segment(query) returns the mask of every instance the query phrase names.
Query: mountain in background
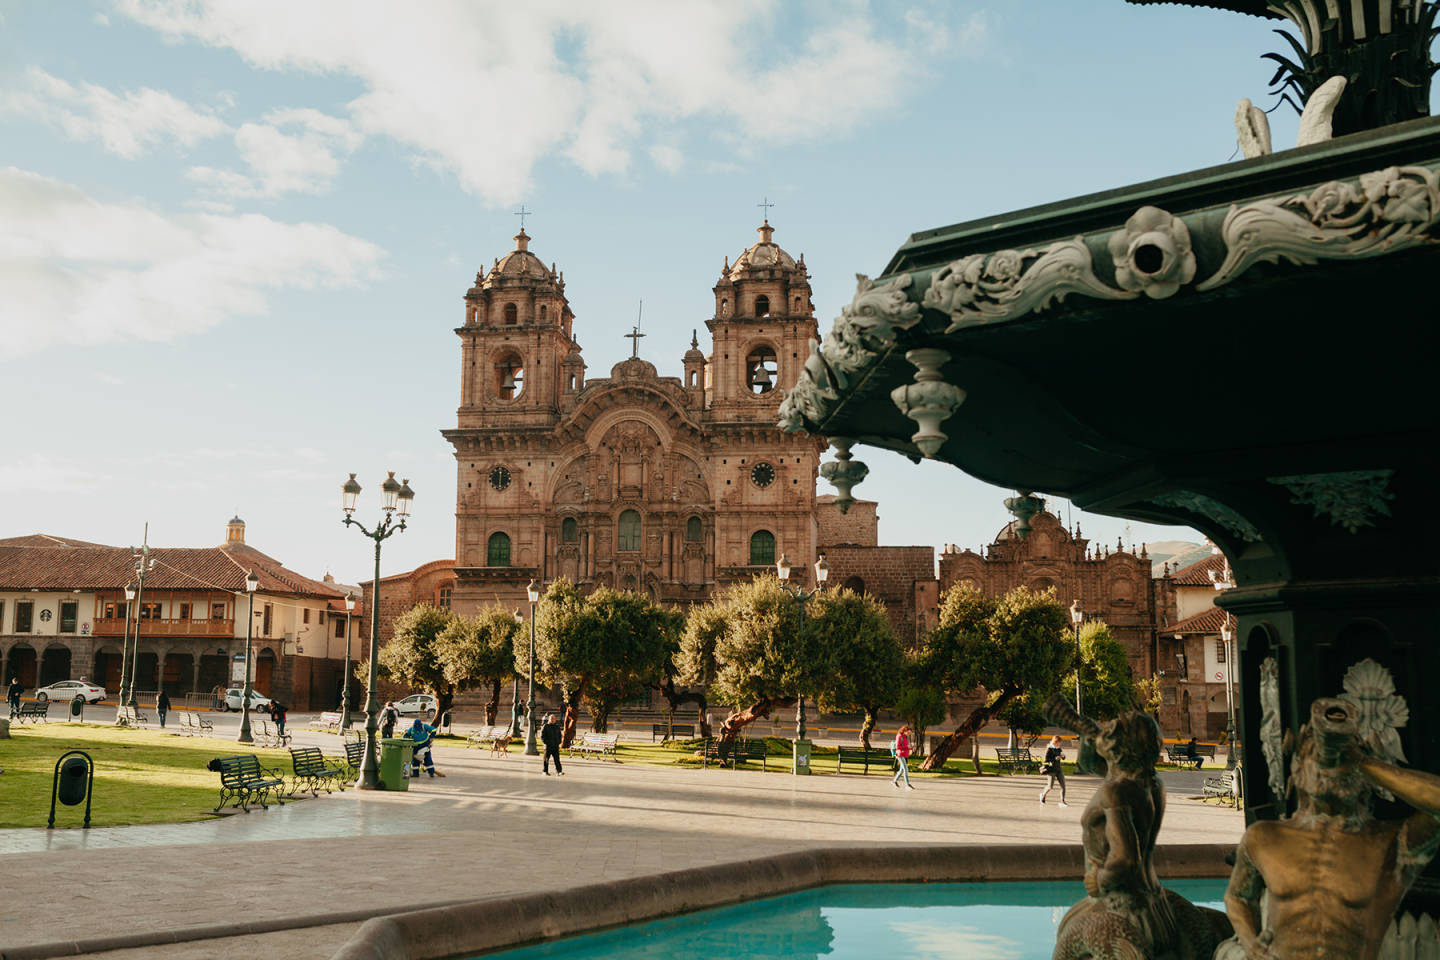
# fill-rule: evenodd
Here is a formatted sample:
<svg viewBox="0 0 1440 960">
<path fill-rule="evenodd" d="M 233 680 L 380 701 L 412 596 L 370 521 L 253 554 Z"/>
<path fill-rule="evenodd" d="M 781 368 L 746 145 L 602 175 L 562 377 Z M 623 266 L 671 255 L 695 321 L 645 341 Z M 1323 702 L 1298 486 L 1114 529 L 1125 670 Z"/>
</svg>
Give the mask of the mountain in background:
<svg viewBox="0 0 1440 960">
<path fill-rule="evenodd" d="M 1184 541 L 1160 541 L 1147 543 L 1146 547 L 1152 563 L 1152 576 L 1159 576 L 1165 563 L 1169 562 L 1172 571 L 1204 559 L 1211 555 L 1211 547 L 1207 544 L 1200 544 Z"/>
</svg>

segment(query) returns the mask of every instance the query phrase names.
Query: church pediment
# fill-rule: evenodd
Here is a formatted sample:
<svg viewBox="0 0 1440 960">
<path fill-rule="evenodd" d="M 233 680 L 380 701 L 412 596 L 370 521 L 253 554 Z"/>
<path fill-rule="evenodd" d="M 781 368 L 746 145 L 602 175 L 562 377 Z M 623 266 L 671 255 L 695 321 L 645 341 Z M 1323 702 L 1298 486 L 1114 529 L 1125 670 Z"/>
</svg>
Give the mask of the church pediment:
<svg viewBox="0 0 1440 960">
<path fill-rule="evenodd" d="M 592 381 L 580 398 L 577 408 L 559 427 L 560 434 L 566 440 L 583 440 L 594 450 L 605 432 L 618 421 L 635 420 L 649 424 L 667 447 L 673 438 L 682 437 L 698 441 L 701 436 L 700 426 L 683 407 L 684 395 L 676 379 L 672 385 L 663 381 L 626 380 Z"/>
</svg>

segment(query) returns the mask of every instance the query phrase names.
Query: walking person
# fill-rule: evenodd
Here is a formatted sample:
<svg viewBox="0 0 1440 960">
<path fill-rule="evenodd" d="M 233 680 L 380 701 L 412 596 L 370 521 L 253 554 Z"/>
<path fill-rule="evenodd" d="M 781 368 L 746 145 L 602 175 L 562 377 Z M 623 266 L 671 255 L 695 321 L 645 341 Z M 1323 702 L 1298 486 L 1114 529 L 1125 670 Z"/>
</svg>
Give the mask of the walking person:
<svg viewBox="0 0 1440 960">
<path fill-rule="evenodd" d="M 908 759 L 911 753 L 910 734 L 911 728 L 909 724 L 904 724 L 897 733 L 892 746 L 892 750 L 897 762 L 898 768 L 895 776 L 892 780 L 892 785 L 899 789 L 901 779 L 904 779 L 906 788 L 910 790 L 915 789 L 910 782 L 908 770 Z"/>
<path fill-rule="evenodd" d="M 11 718 L 15 717 L 19 711 L 20 701 L 24 688 L 18 679 L 18 677 L 12 676 L 11 680 L 7 689 L 7 700 L 9 705 Z"/>
<path fill-rule="evenodd" d="M 382 737 L 387 738 L 393 737 L 395 727 L 398 722 L 399 716 L 398 711 L 393 702 L 387 701 L 379 716 L 381 728 L 380 732 Z"/>
<path fill-rule="evenodd" d="M 277 735 L 283 738 L 285 735 L 285 727 L 287 716 L 287 709 L 284 704 L 278 701 L 272 700 L 271 707 L 271 716 L 277 727 Z"/>
<path fill-rule="evenodd" d="M 171 702 L 166 692 L 162 690 L 157 694 L 156 705 L 156 709 L 159 721 L 159 724 L 162 729 L 166 726 L 166 718 L 171 709 Z"/>
<path fill-rule="evenodd" d="M 1047 748 L 1042 766 L 1042 772 L 1049 776 L 1046 787 L 1040 793 L 1039 801 L 1044 804 L 1051 789 L 1058 784 L 1061 792 L 1060 807 L 1068 807 L 1066 800 L 1066 783 L 1062 764 L 1064 756 L 1059 735 L 1052 737 Z"/>
<path fill-rule="evenodd" d="M 431 749 L 436 728 L 427 724 L 423 720 L 416 718 L 406 733 L 407 737 L 413 741 L 411 774 L 412 778 L 418 777 L 422 763 L 431 778 L 436 776 L 445 777 L 444 773 L 435 769 Z"/>
<path fill-rule="evenodd" d="M 546 776 L 550 775 L 549 764 L 553 757 L 556 775 L 564 776 L 559 751 L 561 739 L 561 730 L 553 713 L 545 715 L 540 735 L 544 747 L 543 770 Z"/>
</svg>

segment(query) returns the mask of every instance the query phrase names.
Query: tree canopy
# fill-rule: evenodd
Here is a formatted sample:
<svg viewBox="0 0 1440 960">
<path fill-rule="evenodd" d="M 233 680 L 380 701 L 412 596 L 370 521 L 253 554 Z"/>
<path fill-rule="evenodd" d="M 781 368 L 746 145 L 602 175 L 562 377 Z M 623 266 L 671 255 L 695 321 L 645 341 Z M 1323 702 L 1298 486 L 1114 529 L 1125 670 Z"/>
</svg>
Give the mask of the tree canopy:
<svg viewBox="0 0 1440 960">
<path fill-rule="evenodd" d="M 490 685 L 491 696 L 486 706 L 486 724 L 494 724 L 501 688 L 505 682 L 515 676 L 515 643 L 520 631 L 520 625 L 510 611 L 498 606 L 482 609 L 475 617 L 454 617 L 434 641 L 434 652 L 446 681 L 461 690 Z"/>
<path fill-rule="evenodd" d="M 1092 620 L 1083 624 L 1080 629 L 1081 687 L 1083 713 L 1093 719 L 1108 720 L 1137 707 L 1136 692 L 1130 669 L 1128 654 L 1123 644 L 1116 639 L 1103 621 Z M 1072 697 L 1075 684 L 1075 670 L 1071 669 L 1062 684 L 1062 692 L 1069 692 Z"/>
<path fill-rule="evenodd" d="M 455 618 L 450 612 L 429 604 L 418 604 L 393 621 L 392 637 L 379 648 L 378 671 L 387 678 L 406 686 L 428 690 L 436 699 L 436 717 L 441 716 L 453 706 L 454 685 L 447 679 L 436 649 L 437 641 Z"/>
<path fill-rule="evenodd" d="M 809 601 L 805 630 L 814 634 L 810 643 L 827 653 L 822 683 L 813 691 L 820 709 L 829 712 L 864 712 L 861 735 L 862 745 L 868 749 L 879 709 L 894 702 L 899 695 L 905 654 L 894 633 L 882 602 L 870 595 L 857 593 L 848 588 L 821 592 Z"/>
</svg>

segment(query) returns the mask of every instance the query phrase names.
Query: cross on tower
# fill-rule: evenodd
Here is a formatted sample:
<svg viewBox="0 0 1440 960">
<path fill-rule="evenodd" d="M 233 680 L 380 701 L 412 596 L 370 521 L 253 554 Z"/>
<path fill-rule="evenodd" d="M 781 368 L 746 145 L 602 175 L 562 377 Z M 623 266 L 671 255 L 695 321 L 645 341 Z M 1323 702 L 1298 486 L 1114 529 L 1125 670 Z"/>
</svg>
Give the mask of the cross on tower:
<svg viewBox="0 0 1440 960">
<path fill-rule="evenodd" d="M 534 211 L 527 211 L 522 203 L 521 209 L 513 214 L 521 218 L 521 232 L 524 232 L 525 220 L 526 215 L 533 215 Z"/>
<path fill-rule="evenodd" d="M 638 339 L 642 338 L 646 335 L 638 331 L 638 325 L 632 328 L 632 333 L 624 335 L 624 337 L 632 339 L 632 355 L 631 359 L 638 359 Z"/>
<path fill-rule="evenodd" d="M 768 224 L 768 209 L 776 205 L 768 202 L 768 196 L 763 196 L 761 204 L 757 204 L 757 207 L 761 207 L 764 211 L 764 219 Z"/>
</svg>

